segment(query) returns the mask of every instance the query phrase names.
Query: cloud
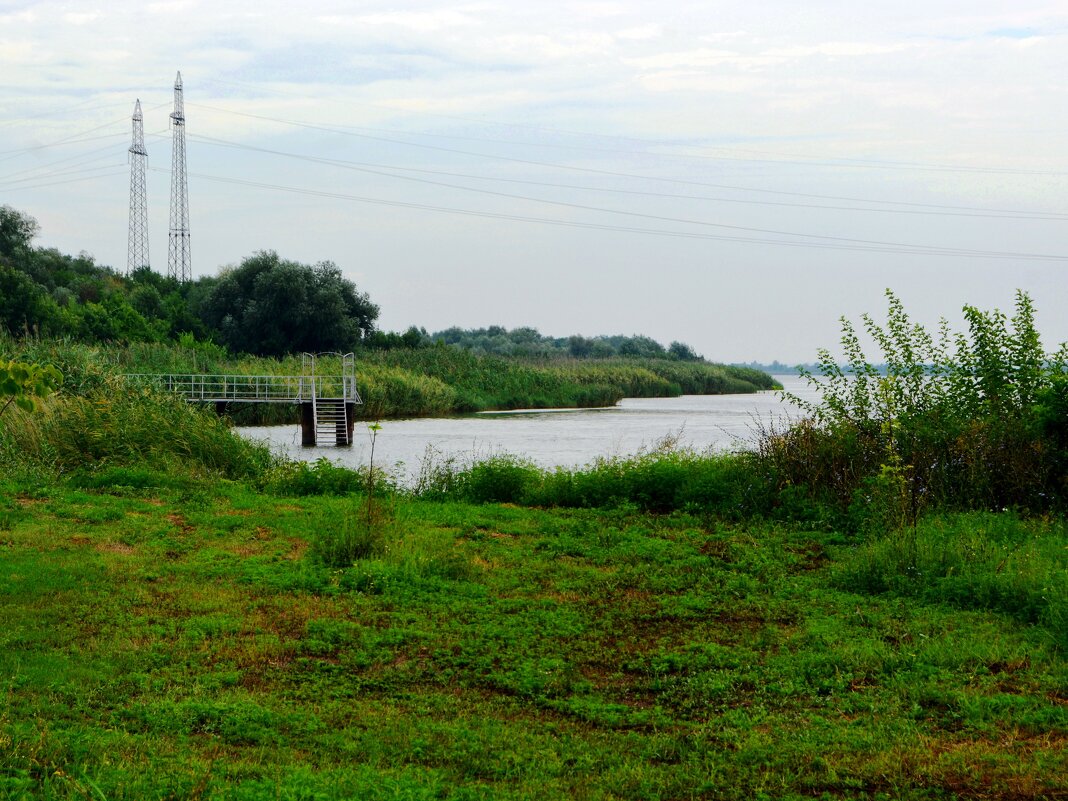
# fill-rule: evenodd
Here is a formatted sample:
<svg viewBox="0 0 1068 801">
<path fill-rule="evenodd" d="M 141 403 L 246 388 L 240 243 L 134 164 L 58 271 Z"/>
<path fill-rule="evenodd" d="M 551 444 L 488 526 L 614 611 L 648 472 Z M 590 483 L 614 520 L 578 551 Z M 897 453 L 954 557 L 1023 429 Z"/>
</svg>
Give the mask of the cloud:
<svg viewBox="0 0 1068 801">
<path fill-rule="evenodd" d="M 18 66 L 39 65 L 52 63 L 55 54 L 48 49 L 40 47 L 36 42 L 21 40 L 10 40 L 0 39 L 0 51 L 4 54 L 3 61 L 7 70 L 12 70 Z"/>
<path fill-rule="evenodd" d="M 148 3 L 144 8 L 149 14 L 168 15 L 185 13 L 194 11 L 197 5 L 196 0 L 157 0 L 157 2 Z"/>
<path fill-rule="evenodd" d="M 89 12 L 70 12 L 63 15 L 63 20 L 70 25 L 80 26 L 89 24 L 99 19 L 101 15 L 99 11 L 94 10 Z"/>
<path fill-rule="evenodd" d="M 692 92 L 713 94 L 718 93 L 750 93 L 767 86 L 767 80 L 744 75 L 716 75 L 701 71 L 673 70 L 661 70 L 648 73 L 638 78 L 640 85 L 652 92 Z"/>
<path fill-rule="evenodd" d="M 774 48 L 764 51 L 764 55 L 769 57 L 795 59 L 819 55 L 831 57 L 856 57 L 882 55 L 901 52 L 912 46 L 903 43 L 881 44 L 866 42 L 826 42 L 814 45 Z"/>
<path fill-rule="evenodd" d="M 1043 35 L 1042 33 L 1032 28 L 1019 28 L 1007 27 L 990 31 L 986 34 L 991 37 L 1000 38 L 1027 39 Z"/>
<path fill-rule="evenodd" d="M 433 33 L 463 27 L 477 26 L 482 23 L 476 16 L 452 8 L 429 11 L 393 11 L 362 15 L 345 19 L 348 24 L 360 26 L 391 26 L 422 34 Z M 334 21 L 340 18 L 334 15 Z"/>
<path fill-rule="evenodd" d="M 32 24 L 36 21 L 37 17 L 33 10 L 28 8 L 18 12 L 0 14 L 0 25 L 27 24 Z"/>
<path fill-rule="evenodd" d="M 615 32 L 614 37 L 619 40 L 644 41 L 661 37 L 664 32 L 663 26 L 658 23 L 651 23 L 644 25 L 623 29 Z"/>
<path fill-rule="evenodd" d="M 784 56 L 770 56 L 766 55 L 754 56 L 744 55 L 735 51 L 704 48 L 681 51 L 659 53 L 654 55 L 623 59 L 623 63 L 645 70 L 673 70 L 735 66 L 745 68 L 780 63 L 784 60 Z"/>
</svg>

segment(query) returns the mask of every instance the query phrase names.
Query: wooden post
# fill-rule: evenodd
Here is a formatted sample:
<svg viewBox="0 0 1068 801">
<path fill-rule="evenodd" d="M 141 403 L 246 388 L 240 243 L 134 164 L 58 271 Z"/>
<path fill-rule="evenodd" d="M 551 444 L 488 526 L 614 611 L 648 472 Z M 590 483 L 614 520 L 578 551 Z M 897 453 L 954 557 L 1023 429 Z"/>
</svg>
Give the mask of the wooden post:
<svg viewBox="0 0 1068 801">
<path fill-rule="evenodd" d="M 348 441 L 349 445 L 353 443 L 354 426 L 355 418 L 355 403 L 347 402 L 345 405 Z"/>
</svg>

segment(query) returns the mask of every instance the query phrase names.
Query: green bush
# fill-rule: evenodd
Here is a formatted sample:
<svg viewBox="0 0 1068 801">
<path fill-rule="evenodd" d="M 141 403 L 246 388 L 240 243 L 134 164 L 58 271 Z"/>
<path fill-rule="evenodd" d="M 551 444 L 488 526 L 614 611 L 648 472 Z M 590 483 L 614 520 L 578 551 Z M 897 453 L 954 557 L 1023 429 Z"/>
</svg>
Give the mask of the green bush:
<svg viewBox="0 0 1068 801">
<path fill-rule="evenodd" d="M 310 549 L 312 556 L 327 566 L 334 568 L 350 568 L 356 561 L 370 557 L 381 550 L 383 542 L 382 520 L 368 518 L 366 511 L 354 505 L 348 508 L 340 509 L 331 507 L 324 510 L 315 521 L 316 534 Z"/>
<path fill-rule="evenodd" d="M 541 471 L 530 462 L 513 456 L 501 455 L 474 464 L 467 472 L 463 486 L 466 499 L 478 503 L 522 503 L 528 499 L 541 479 Z"/>
<path fill-rule="evenodd" d="M 584 468 L 541 469 L 515 456 L 498 456 L 466 466 L 453 461 L 426 460 L 413 493 L 428 500 L 461 499 L 479 503 L 512 503 L 548 507 L 593 508 L 629 507 L 657 513 L 686 510 L 727 520 L 772 517 L 778 504 L 773 478 L 764 471 L 765 464 L 754 454 L 705 454 L 675 449 L 671 442 L 632 457 L 601 459 Z"/>
<path fill-rule="evenodd" d="M 301 462 L 283 462 L 270 471 L 266 483 L 267 489 L 275 494 L 286 496 L 343 495 L 359 492 L 366 489 L 366 476 L 355 470 L 335 465 L 325 458 L 320 458 L 313 463 Z"/>
<path fill-rule="evenodd" d="M 806 487 L 813 498 L 829 495 L 842 513 L 858 504 L 858 499 L 871 494 L 889 468 L 903 484 L 909 523 L 925 508 L 1054 510 L 1063 508 L 1067 499 L 1068 431 L 1063 415 L 1068 406 L 1068 349 L 1046 355 L 1034 325 L 1034 309 L 1028 296 L 1018 292 L 1014 316 L 964 307 L 967 333 L 952 333 L 944 320 L 936 336 L 910 321 L 897 298 L 888 291 L 889 311 L 885 326 L 864 315 L 864 330 L 882 351 L 883 365 L 877 367 L 866 359 L 855 327 L 843 318 L 841 345 L 847 364 L 843 366 L 826 350 L 820 350 L 818 376 L 802 371 L 821 396 L 817 402 L 791 397 L 810 417 L 784 431 L 762 431 L 758 448 L 782 487 Z M 885 496 L 876 502 L 885 508 Z"/>
<path fill-rule="evenodd" d="M 43 464 L 63 472 L 89 472 L 121 466 L 167 471 L 210 473 L 236 479 L 259 479 L 275 461 L 268 448 L 246 441 L 230 430 L 214 413 L 187 403 L 176 397 L 144 388 L 136 389 L 114 377 L 84 397 L 59 397 L 51 399 L 38 414 L 10 413 L 0 420 L 0 460 L 15 464 Z"/>
</svg>

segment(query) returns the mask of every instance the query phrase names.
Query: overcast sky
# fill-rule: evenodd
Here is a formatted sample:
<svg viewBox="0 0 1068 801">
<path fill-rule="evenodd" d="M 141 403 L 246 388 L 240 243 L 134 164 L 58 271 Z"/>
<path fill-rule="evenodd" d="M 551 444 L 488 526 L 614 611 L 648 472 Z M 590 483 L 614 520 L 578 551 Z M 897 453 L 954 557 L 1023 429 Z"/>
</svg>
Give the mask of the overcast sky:
<svg viewBox="0 0 1068 801">
<path fill-rule="evenodd" d="M 942 315 L 959 327 L 962 304 L 1010 310 L 1016 288 L 1032 294 L 1048 347 L 1068 339 L 1068 7 L 1064 1 L 730 2 L 539 2 L 535 3 L 307 2 L 0 2 L 0 202 L 31 214 L 42 226 L 38 243 L 126 269 L 131 113 L 138 97 L 145 112 L 152 267 L 166 272 L 171 141 L 167 126 L 177 69 L 185 81 L 193 275 L 209 275 L 264 248 L 301 262 L 333 261 L 380 305 L 383 329 L 529 325 L 551 335 L 634 333 L 687 342 L 710 359 L 807 361 L 838 340 L 838 317 L 885 312 L 884 289 L 894 289 L 918 321 L 932 325 Z"/>
</svg>

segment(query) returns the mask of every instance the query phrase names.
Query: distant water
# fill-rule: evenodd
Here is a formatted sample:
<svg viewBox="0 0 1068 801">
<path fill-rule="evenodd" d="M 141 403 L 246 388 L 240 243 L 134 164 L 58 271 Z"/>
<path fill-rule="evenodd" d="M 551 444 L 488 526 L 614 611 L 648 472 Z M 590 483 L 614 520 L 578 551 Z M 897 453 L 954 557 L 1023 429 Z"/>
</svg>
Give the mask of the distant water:
<svg viewBox="0 0 1068 801">
<path fill-rule="evenodd" d="M 583 466 L 598 458 L 631 455 L 654 446 L 666 437 L 677 438 L 680 445 L 697 449 L 734 450 L 751 447 L 755 427 L 799 417 L 799 410 L 781 400 L 778 392 L 762 392 L 757 394 L 624 399 L 614 407 L 598 409 L 492 412 L 456 417 L 383 420 L 375 442 L 374 461 L 401 479 L 417 474 L 428 451 L 436 460 L 452 457 L 462 462 L 505 453 L 524 457 L 542 467 Z M 321 458 L 346 466 L 366 465 L 370 455 L 370 437 L 366 423 L 357 421 L 352 447 L 305 447 L 300 444 L 300 425 L 241 427 L 236 430 L 248 438 L 262 441 L 293 458 L 312 462 Z M 814 398 L 816 393 L 796 376 L 784 375 L 775 377 L 787 389 L 802 398 Z"/>
</svg>

